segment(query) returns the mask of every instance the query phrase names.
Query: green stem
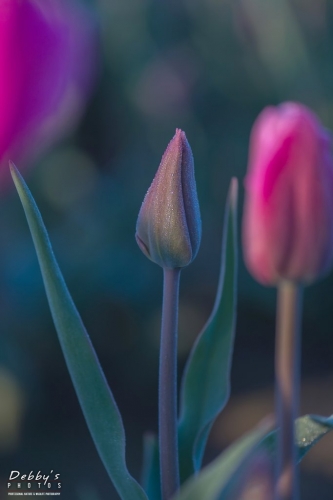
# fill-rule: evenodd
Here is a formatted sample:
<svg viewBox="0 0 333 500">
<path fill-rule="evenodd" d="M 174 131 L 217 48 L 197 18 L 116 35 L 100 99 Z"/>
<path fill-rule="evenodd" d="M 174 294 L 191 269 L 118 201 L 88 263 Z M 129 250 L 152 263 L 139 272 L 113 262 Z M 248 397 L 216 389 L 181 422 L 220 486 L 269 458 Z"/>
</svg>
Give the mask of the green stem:
<svg viewBox="0 0 333 500">
<path fill-rule="evenodd" d="M 177 335 L 179 291 L 180 269 L 164 269 L 164 278 L 163 301 L 160 355 L 159 384 L 159 436 L 160 458 L 161 481 L 162 499 L 167 500 L 178 490 L 179 486 L 178 448 L 177 427 Z"/>
<path fill-rule="evenodd" d="M 300 384 L 300 340 L 301 310 L 302 296 L 300 287 L 292 281 L 282 281 L 278 288 L 275 364 L 276 376 L 276 416 L 278 429 L 277 471 L 275 491 L 275 500 L 299 500 L 299 485 L 295 439 L 295 429 L 294 422 L 298 415 Z"/>
</svg>

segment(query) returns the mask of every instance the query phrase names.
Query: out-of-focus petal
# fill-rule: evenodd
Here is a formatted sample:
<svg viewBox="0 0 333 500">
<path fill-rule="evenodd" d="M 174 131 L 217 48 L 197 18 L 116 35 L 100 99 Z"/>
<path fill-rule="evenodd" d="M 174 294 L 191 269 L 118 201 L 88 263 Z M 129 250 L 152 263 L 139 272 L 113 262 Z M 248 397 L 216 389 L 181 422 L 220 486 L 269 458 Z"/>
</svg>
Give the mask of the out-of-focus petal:
<svg viewBox="0 0 333 500">
<path fill-rule="evenodd" d="M 296 103 L 285 103 L 278 107 L 269 107 L 262 112 L 254 125 L 251 137 L 249 168 L 245 183 L 246 191 L 243 225 L 244 256 L 249 269 L 258 281 L 268 285 L 275 285 L 281 278 L 307 283 L 326 272 L 331 267 L 333 256 L 333 164 L 328 136 L 315 115 L 303 105 Z"/>
<path fill-rule="evenodd" d="M 95 29 L 87 12 L 80 6 L 70 1 L 56 0 L 2 0 L 0 6 L 0 166 L 5 165 L 9 157 L 15 161 L 28 159 L 51 142 L 62 132 L 74 124 L 87 97 L 95 74 L 95 62 L 96 36 Z"/>
</svg>

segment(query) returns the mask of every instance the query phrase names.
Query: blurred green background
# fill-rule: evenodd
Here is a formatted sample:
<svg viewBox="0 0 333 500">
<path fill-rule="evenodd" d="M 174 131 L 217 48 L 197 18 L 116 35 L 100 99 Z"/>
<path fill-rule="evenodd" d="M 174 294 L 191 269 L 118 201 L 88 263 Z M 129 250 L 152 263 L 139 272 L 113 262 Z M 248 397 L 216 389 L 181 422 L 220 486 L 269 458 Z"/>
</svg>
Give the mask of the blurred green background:
<svg viewBox="0 0 333 500">
<path fill-rule="evenodd" d="M 333 2 L 326 0 L 93 0 L 88 3 L 100 25 L 100 72 L 97 85 L 77 131 L 46 153 L 32 169 L 23 172 L 42 212 L 63 274 L 94 344 L 122 414 L 126 430 L 128 464 L 132 473 L 139 478 L 143 432 L 157 429 L 157 380 L 162 271 L 144 257 L 135 243 L 134 234 L 138 210 L 176 126 L 185 130 L 194 154 L 198 193 L 202 211 L 203 239 L 197 259 L 182 275 L 180 312 L 179 367 L 181 373 L 189 349 L 211 311 L 217 283 L 225 199 L 231 175 L 240 178 L 240 224 L 241 228 L 242 182 L 246 171 L 249 135 L 254 120 L 264 106 L 287 100 L 299 100 L 314 109 L 328 128 L 333 128 Z M 30 235 L 17 194 L 9 187 L 0 198 L 0 461 L 0 498 L 7 498 L 6 487 L 9 470 L 61 472 L 63 500 L 100 500 L 118 498 L 106 475 L 86 427 L 62 355 L 52 323 Z M 232 399 L 211 433 L 207 461 L 273 409 L 273 375 L 275 290 L 260 287 L 246 271 L 240 254 L 238 321 L 232 375 Z M 302 364 L 302 412 L 333 414 L 333 275 L 305 291 Z M 329 435 L 306 459 L 302 468 L 302 500 L 333 500 L 333 440 Z"/>
</svg>

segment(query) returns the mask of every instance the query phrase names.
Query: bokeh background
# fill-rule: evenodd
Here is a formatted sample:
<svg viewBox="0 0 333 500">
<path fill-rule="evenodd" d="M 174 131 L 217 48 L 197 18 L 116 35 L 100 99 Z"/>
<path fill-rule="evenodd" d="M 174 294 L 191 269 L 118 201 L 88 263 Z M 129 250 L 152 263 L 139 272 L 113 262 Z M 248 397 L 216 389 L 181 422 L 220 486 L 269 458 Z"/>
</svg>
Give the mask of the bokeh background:
<svg viewBox="0 0 333 500">
<path fill-rule="evenodd" d="M 134 240 L 136 219 L 143 197 L 152 180 L 162 155 L 177 126 L 185 130 L 194 154 L 203 225 L 202 245 L 196 261 L 182 273 L 179 337 L 179 368 L 181 372 L 193 341 L 210 313 L 217 284 L 225 199 L 231 175 L 240 179 L 240 229 L 243 193 L 242 182 L 246 171 L 249 135 L 254 120 L 263 107 L 286 100 L 302 101 L 316 111 L 326 127 L 333 129 L 333 1 L 327 0 L 92 0 L 87 3 L 100 29 L 99 70 L 96 86 L 78 128 L 46 152 L 23 173 L 41 209 L 62 271 L 95 347 L 122 414 L 126 430 L 128 467 L 139 478 L 143 432 L 157 430 L 157 380 L 162 271 L 143 256 Z M 0 480 L 3 499 L 9 470 L 53 470 L 62 474 L 62 500 L 100 500 L 118 498 L 97 455 L 80 410 L 53 327 L 32 242 L 17 195 L 10 184 L 0 194 Z M 223 448 L 273 410 L 273 377 L 275 290 L 260 287 L 246 271 L 240 254 L 238 319 L 232 374 L 232 394 L 229 404 L 217 422 L 210 437 L 206 461 L 218 454 Z M 305 290 L 302 365 L 302 413 L 333 414 L 333 275 Z M 302 466 L 302 500 L 333 500 L 333 441 L 330 435 L 312 450 Z"/>
</svg>

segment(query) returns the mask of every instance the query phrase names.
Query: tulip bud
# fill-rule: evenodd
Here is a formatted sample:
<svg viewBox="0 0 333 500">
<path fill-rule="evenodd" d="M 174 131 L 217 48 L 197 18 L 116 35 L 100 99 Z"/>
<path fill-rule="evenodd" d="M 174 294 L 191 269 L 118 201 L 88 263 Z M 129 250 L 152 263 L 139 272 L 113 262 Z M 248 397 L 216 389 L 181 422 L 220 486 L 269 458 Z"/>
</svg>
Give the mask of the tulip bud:
<svg viewBox="0 0 333 500">
<path fill-rule="evenodd" d="M 268 107 L 260 114 L 253 127 L 250 142 L 250 155 L 248 172 L 245 182 L 246 194 L 243 224 L 244 255 L 248 268 L 257 280 L 266 285 L 276 285 L 282 278 L 308 284 L 330 269 L 333 256 L 333 165 L 330 150 L 330 138 L 315 115 L 303 105 L 296 103 L 285 103 L 277 107 Z"/>
<path fill-rule="evenodd" d="M 164 268 L 180 268 L 188 265 L 195 257 L 199 248 L 201 237 L 201 222 L 194 175 L 194 163 L 191 149 L 183 131 L 177 129 L 175 135 L 169 144 L 162 158 L 159 168 L 151 185 L 144 199 L 138 218 L 136 229 L 136 240 L 140 248 L 147 257 Z"/>
</svg>

